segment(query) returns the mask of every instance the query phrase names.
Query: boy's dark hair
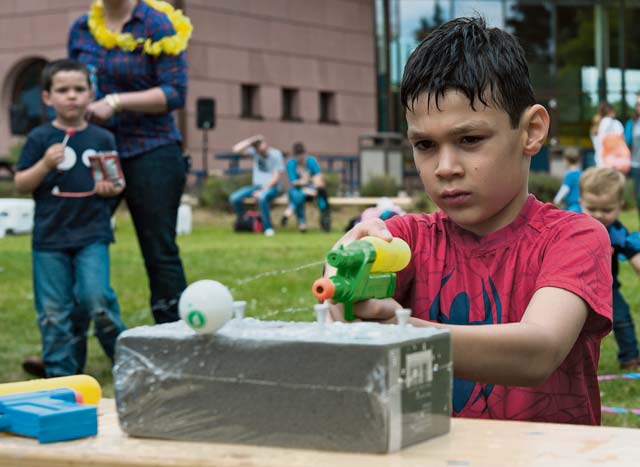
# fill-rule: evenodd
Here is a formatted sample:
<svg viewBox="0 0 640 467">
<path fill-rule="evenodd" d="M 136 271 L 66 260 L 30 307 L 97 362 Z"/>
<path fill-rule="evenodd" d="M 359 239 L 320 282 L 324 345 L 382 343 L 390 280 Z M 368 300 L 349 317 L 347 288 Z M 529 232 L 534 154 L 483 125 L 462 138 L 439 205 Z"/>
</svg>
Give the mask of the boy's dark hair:
<svg viewBox="0 0 640 467">
<path fill-rule="evenodd" d="M 437 109 L 439 100 L 447 91 L 455 89 L 462 92 L 469 100 L 473 110 L 477 98 L 483 105 L 488 105 L 486 91 L 490 91 L 490 98 L 497 107 L 502 109 L 508 114 L 513 128 L 518 126 L 522 112 L 536 102 L 523 49 L 512 35 L 498 28 L 487 28 L 485 20 L 479 16 L 474 18 L 457 18 L 441 25 L 426 37 L 411 54 L 404 68 L 400 94 L 403 107 L 408 110 L 413 110 L 414 103 L 423 93 L 427 94 L 428 102 L 434 97 Z"/>
<path fill-rule="evenodd" d="M 73 59 L 65 58 L 63 59 L 59 59 L 48 63 L 43 69 L 41 77 L 41 86 L 43 91 L 44 90 L 50 93 L 54 75 L 62 71 L 79 71 L 86 75 L 88 85 L 91 86 L 89 71 L 87 69 L 84 65 Z"/>
</svg>

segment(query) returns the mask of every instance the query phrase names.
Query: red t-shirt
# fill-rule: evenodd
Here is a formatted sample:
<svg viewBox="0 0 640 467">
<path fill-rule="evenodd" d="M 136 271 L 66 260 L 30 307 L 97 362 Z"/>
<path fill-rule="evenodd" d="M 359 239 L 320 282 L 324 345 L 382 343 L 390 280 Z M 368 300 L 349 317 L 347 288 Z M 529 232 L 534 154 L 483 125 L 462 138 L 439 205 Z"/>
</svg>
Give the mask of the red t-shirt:
<svg viewBox="0 0 640 467">
<path fill-rule="evenodd" d="M 610 332 L 612 319 L 611 248 L 607 231 L 599 222 L 585 215 L 571 213 L 540 202 L 530 194 L 521 212 L 510 225 L 483 237 L 479 237 L 459 227 L 443 212 L 392 217 L 387 224 L 392 234 L 405 240 L 411 248 L 412 258 L 408 267 L 398 273 L 395 297 L 403 306 L 411 308 L 413 316 L 435 322 L 464 325 L 475 325 L 520 322 L 533 293 L 543 287 L 555 287 L 567 290 L 581 297 L 591 309 L 582 331 L 568 356 L 543 384 L 533 387 L 504 386 L 454 379 L 453 398 L 453 416 L 584 424 L 600 424 L 601 411 L 597 372 L 601 339 Z M 549 309 L 550 313 L 559 313 L 562 309 Z"/>
</svg>

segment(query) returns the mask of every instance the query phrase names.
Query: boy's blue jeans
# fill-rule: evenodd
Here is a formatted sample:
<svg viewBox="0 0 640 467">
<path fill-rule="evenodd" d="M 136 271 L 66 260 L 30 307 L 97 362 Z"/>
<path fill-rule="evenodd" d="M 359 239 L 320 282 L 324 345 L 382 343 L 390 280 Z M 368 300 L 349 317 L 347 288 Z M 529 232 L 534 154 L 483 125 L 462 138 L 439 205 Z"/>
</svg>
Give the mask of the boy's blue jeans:
<svg viewBox="0 0 640 467">
<path fill-rule="evenodd" d="M 87 334 L 90 322 L 94 321 L 94 332 L 107 356 L 113 360 L 116 338 L 125 329 L 120 319 L 120 311 L 117 299 L 110 285 L 109 279 L 110 271 L 109 252 L 107 243 L 97 242 L 81 248 L 61 251 L 32 250 L 33 276 L 35 303 L 42 342 L 42 353 L 47 377 L 64 376 L 76 374 L 82 372 L 86 359 Z"/>
<path fill-rule="evenodd" d="M 272 228 L 272 224 L 270 214 L 270 205 L 272 200 L 279 196 L 280 192 L 280 188 L 276 186 L 261 191 L 261 192 L 257 200 L 263 225 L 263 231 Z M 244 207 L 243 200 L 252 196 L 255 191 L 263 189 L 261 185 L 248 185 L 237 190 L 230 195 L 229 200 L 239 219 L 245 211 Z"/>
<path fill-rule="evenodd" d="M 634 360 L 639 357 L 638 345 L 633 321 L 630 313 L 629 306 L 620 292 L 619 288 L 613 288 L 613 324 L 614 336 L 619 349 L 618 356 L 619 363 L 623 363 Z"/>
</svg>

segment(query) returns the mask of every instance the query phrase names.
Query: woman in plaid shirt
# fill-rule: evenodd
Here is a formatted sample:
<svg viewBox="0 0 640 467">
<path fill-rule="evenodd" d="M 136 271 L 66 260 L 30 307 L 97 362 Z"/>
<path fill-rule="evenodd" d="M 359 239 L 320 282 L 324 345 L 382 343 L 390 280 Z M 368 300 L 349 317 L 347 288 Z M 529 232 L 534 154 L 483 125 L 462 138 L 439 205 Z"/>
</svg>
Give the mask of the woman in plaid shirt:
<svg viewBox="0 0 640 467">
<path fill-rule="evenodd" d="M 69 31 L 68 54 L 87 66 L 92 73 L 97 100 L 88 107 L 88 118 L 103 125 L 114 133 L 127 186 L 124 195 L 135 226 L 149 281 L 152 313 L 157 323 L 178 321 L 177 302 L 186 284 L 183 268 L 175 238 L 177 213 L 185 182 L 186 169 L 181 147 L 181 137 L 171 112 L 184 106 L 187 89 L 187 63 L 185 50 L 191 31 L 190 21 L 166 3 L 155 0 L 104 0 L 93 4 L 90 11 L 76 20 Z"/>
</svg>

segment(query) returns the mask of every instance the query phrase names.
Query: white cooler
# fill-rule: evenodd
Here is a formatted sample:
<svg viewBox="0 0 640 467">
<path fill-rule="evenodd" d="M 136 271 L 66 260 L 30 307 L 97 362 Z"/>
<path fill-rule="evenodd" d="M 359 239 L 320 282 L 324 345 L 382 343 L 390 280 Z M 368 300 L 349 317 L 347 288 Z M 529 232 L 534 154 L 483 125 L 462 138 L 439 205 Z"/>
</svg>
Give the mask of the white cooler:
<svg viewBox="0 0 640 467">
<path fill-rule="evenodd" d="M 30 233 L 33 229 L 33 224 L 35 203 L 32 199 L 10 198 L 0 198 L 0 238 L 7 233 Z"/>
</svg>

